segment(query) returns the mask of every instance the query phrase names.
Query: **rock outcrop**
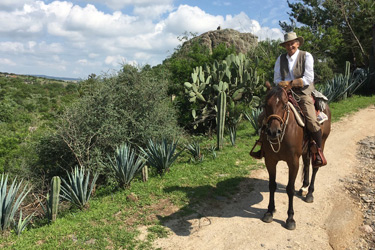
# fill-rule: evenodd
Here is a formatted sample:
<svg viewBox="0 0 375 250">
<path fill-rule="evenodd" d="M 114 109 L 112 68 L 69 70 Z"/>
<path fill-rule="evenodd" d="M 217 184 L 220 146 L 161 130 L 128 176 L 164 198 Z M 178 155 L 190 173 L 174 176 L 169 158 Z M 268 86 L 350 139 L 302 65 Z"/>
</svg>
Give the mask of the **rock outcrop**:
<svg viewBox="0 0 375 250">
<path fill-rule="evenodd" d="M 241 33 L 235 30 L 231 29 L 219 29 L 217 30 L 209 31 L 191 39 L 187 41 L 182 45 L 181 50 L 183 51 L 191 46 L 191 44 L 197 41 L 202 45 L 206 46 L 211 53 L 213 48 L 223 43 L 227 45 L 227 47 L 231 47 L 233 45 L 235 48 L 237 53 L 242 53 L 246 54 L 249 50 L 257 46 L 258 42 L 258 37 L 250 33 Z"/>
</svg>

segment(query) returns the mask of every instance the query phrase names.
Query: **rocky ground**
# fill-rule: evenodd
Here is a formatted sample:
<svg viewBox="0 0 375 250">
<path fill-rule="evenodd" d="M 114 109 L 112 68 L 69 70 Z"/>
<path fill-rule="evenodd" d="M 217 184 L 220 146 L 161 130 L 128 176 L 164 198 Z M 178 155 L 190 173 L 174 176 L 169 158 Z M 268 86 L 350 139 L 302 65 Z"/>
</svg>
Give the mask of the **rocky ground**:
<svg viewBox="0 0 375 250">
<path fill-rule="evenodd" d="M 361 164 L 358 168 L 354 176 L 345 178 L 344 183 L 345 183 L 345 187 L 354 197 L 357 201 L 363 213 L 363 224 L 361 227 L 362 233 L 361 238 L 358 242 L 359 249 L 375 249 L 375 137 L 367 137 L 359 142 L 358 152 L 357 156 Z"/>
</svg>

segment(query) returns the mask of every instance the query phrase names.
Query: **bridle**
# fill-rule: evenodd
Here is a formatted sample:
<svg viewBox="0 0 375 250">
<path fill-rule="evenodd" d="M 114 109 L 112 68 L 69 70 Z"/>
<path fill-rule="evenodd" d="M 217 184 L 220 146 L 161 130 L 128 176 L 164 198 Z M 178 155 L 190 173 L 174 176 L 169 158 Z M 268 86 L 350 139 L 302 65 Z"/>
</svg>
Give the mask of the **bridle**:
<svg viewBox="0 0 375 250">
<path fill-rule="evenodd" d="M 287 125 L 288 125 L 290 110 L 288 103 L 288 101 L 284 104 L 283 111 L 284 109 L 283 115 L 282 117 L 276 114 L 272 114 L 268 116 L 266 120 L 267 127 L 267 129 L 269 125 L 269 121 L 273 120 L 274 119 L 278 120 L 281 124 L 281 128 L 282 132 L 281 133 L 276 139 L 271 139 L 267 134 L 267 140 L 270 144 L 271 148 L 275 154 L 279 152 L 281 148 L 281 144 L 284 138 L 285 133 Z M 282 88 L 282 89 L 288 98 L 288 95 L 285 89 Z M 276 150 L 275 151 L 274 145 L 278 145 L 278 149 Z"/>
</svg>

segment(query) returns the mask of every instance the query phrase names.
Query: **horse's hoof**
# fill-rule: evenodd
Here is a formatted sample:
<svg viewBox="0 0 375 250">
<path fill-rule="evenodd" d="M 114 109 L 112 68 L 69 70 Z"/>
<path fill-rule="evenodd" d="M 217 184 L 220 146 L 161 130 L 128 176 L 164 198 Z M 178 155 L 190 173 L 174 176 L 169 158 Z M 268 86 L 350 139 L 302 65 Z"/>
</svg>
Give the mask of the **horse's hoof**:
<svg viewBox="0 0 375 250">
<path fill-rule="evenodd" d="M 291 220 L 287 220 L 286 223 L 285 228 L 289 230 L 294 230 L 296 228 L 296 224 L 294 220 L 293 219 Z"/>
<path fill-rule="evenodd" d="M 262 219 L 263 222 L 268 223 L 272 222 L 273 220 L 273 214 L 269 212 L 268 212 L 266 213 L 265 213 Z"/>
<path fill-rule="evenodd" d="M 307 197 L 306 196 L 308 193 L 308 188 L 303 188 L 303 187 L 298 191 L 298 195 L 303 197 Z"/>
<path fill-rule="evenodd" d="M 311 195 L 307 195 L 305 199 L 305 202 L 308 203 L 313 203 L 314 199 L 315 198 Z"/>
</svg>

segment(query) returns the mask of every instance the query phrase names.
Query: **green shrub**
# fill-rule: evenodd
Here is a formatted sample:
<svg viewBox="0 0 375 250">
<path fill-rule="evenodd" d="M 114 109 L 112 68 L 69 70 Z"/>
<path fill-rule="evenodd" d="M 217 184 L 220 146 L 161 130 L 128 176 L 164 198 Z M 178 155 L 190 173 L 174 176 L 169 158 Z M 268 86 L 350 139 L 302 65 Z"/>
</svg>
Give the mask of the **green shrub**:
<svg viewBox="0 0 375 250">
<path fill-rule="evenodd" d="M 60 187 L 63 194 L 62 197 L 67 200 L 80 209 L 87 207 L 90 198 L 97 179 L 99 175 L 96 172 L 94 175 L 89 186 L 90 174 L 89 170 L 86 171 L 82 166 L 81 168 L 75 167 L 71 173 L 67 172 L 68 181 L 62 179 L 64 185 Z"/>
<path fill-rule="evenodd" d="M 108 168 L 114 172 L 115 172 L 116 178 L 120 187 L 125 188 L 129 186 L 134 177 L 138 172 L 142 170 L 146 163 L 142 157 L 137 157 L 136 152 L 132 149 L 130 145 L 126 144 L 122 144 L 121 146 L 116 149 L 115 160 L 114 162 L 109 156 L 109 164 L 103 164 Z"/>
<path fill-rule="evenodd" d="M 136 145 L 145 145 L 148 138 L 158 138 L 167 137 L 171 138 L 180 133 L 177 124 L 174 111 L 166 94 L 166 84 L 156 76 L 140 72 L 137 68 L 126 64 L 121 71 L 116 75 L 91 78 L 80 87 L 82 97 L 61 115 L 58 123 L 57 140 L 58 144 L 66 144 L 64 148 L 70 151 L 74 158 L 64 159 L 66 169 L 77 164 L 93 170 L 102 170 L 102 165 L 97 163 L 106 161 L 106 155 L 113 152 L 113 145 L 119 145 L 124 142 Z M 50 154 L 55 154 L 51 149 Z"/>
<path fill-rule="evenodd" d="M 7 192 L 7 187 L 8 175 L 2 174 L 0 184 L 0 228 L 3 232 L 9 228 L 10 224 L 14 219 L 15 214 L 22 202 L 30 190 L 26 190 L 28 186 L 24 186 L 24 187 L 21 193 L 17 196 L 17 194 L 20 189 L 22 184 L 22 180 L 18 184 L 15 178 Z"/>
<path fill-rule="evenodd" d="M 173 141 L 169 143 L 165 138 L 160 141 L 154 141 L 150 139 L 146 148 L 146 149 L 141 148 L 142 154 L 143 152 L 145 158 L 150 166 L 155 168 L 157 170 L 158 174 L 162 175 L 169 171 L 172 165 L 176 159 L 183 151 L 175 154 L 176 149 L 177 147 L 178 141 Z"/>
<path fill-rule="evenodd" d="M 19 235 L 26 229 L 28 224 L 29 224 L 35 213 L 29 215 L 24 218 L 21 217 L 23 217 L 22 212 L 22 210 L 20 210 L 19 218 L 18 223 L 14 223 L 14 229 L 17 235 Z"/>
<path fill-rule="evenodd" d="M 188 144 L 185 146 L 186 148 L 192 156 L 193 157 L 192 159 L 195 163 L 195 161 L 199 162 L 203 161 L 204 157 L 203 153 L 202 155 L 200 144 L 199 141 L 193 141 L 193 142 Z"/>
</svg>

